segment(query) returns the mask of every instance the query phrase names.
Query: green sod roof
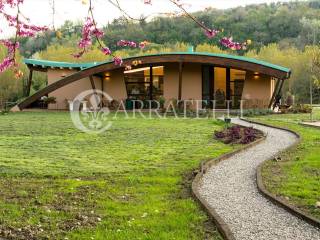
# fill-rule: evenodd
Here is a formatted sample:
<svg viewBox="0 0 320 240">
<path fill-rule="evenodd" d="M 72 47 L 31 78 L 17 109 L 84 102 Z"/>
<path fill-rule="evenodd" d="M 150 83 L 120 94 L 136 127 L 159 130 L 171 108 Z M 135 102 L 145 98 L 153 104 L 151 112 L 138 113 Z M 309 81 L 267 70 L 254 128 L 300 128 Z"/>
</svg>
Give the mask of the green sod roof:
<svg viewBox="0 0 320 240">
<path fill-rule="evenodd" d="M 60 68 L 79 69 L 83 69 L 93 67 L 102 63 L 92 62 L 94 63 L 77 63 L 61 62 L 44 60 L 32 59 L 24 59 L 23 62 L 28 65 L 39 66 L 39 67 L 48 68 Z"/>
<path fill-rule="evenodd" d="M 224 58 L 237 60 L 256 64 L 271 68 L 285 72 L 290 74 L 291 70 L 290 69 L 263 61 L 245 57 L 241 56 L 232 55 L 226 54 L 206 53 L 202 52 L 173 52 L 171 53 L 163 53 L 137 56 L 126 58 L 123 60 L 136 58 L 141 57 L 141 58 L 149 56 L 174 55 L 192 55 L 207 56 Z M 29 59 L 24 59 L 24 63 L 28 65 L 40 66 L 41 67 L 59 68 L 82 69 L 90 68 L 98 65 L 113 62 L 111 61 L 102 62 L 80 63 L 76 63 L 60 62 L 43 60 Z"/>
</svg>

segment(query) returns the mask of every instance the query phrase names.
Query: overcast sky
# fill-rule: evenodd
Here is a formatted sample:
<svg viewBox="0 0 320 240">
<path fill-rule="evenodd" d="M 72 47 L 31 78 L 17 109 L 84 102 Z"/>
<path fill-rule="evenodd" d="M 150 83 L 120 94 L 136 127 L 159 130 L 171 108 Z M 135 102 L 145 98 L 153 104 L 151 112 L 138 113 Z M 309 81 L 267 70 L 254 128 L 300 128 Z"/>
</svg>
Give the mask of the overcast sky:
<svg viewBox="0 0 320 240">
<path fill-rule="evenodd" d="M 81 3 L 87 0 L 55 0 L 56 13 L 55 18 L 55 22 L 56 26 L 60 26 L 66 20 L 82 20 L 86 15 L 88 6 Z M 143 0 L 119 0 L 119 1 L 123 8 L 132 16 L 139 17 L 141 14 L 146 15 L 162 12 L 172 12 L 178 9 L 166 0 L 153 0 L 153 4 L 151 6 L 143 4 Z M 49 3 L 54 0 L 25 0 L 25 3 L 22 12 L 31 19 L 32 23 L 43 25 L 51 25 L 52 21 L 52 10 Z M 223 9 L 252 4 L 279 2 L 275 0 L 183 0 L 182 2 L 187 3 L 189 11 L 194 11 L 201 10 L 208 7 Z M 107 0 L 93 0 L 95 10 L 95 16 L 98 23 L 104 24 L 122 15 L 118 10 L 110 5 Z M 3 31 L 0 35 L 2 39 L 12 33 L 8 28 L 2 27 L 4 22 L 0 20 L 0 24 Z M 292 1 L 290 0 L 281 0 L 284 1 Z"/>
</svg>

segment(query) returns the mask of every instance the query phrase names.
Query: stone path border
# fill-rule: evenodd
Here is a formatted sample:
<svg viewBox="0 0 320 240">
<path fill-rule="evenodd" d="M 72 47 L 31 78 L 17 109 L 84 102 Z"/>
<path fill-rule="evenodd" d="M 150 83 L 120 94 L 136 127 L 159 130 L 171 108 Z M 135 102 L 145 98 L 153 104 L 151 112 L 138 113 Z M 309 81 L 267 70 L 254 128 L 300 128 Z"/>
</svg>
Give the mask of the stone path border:
<svg viewBox="0 0 320 240">
<path fill-rule="evenodd" d="M 316 128 L 319 129 L 320 129 L 320 121 L 318 122 L 317 123 L 317 124 L 310 122 L 300 122 L 299 124 L 303 126 Z"/>
<path fill-rule="evenodd" d="M 259 165 L 257 169 L 257 186 L 259 190 L 263 195 L 274 203 L 288 211 L 294 215 L 309 223 L 314 226 L 318 228 L 320 228 L 320 221 L 314 217 L 304 212 L 303 212 L 296 207 L 286 202 L 280 198 L 273 194 L 268 191 L 265 187 L 262 176 L 262 168 L 264 163 L 268 161 L 271 161 L 273 159 L 269 159 Z M 283 150 L 282 153 L 296 148 L 301 142 L 301 136 L 297 133 L 289 129 L 285 128 L 277 127 L 245 119 L 241 119 L 241 120 L 246 121 L 250 123 L 258 124 L 290 132 L 296 136 L 298 140 L 296 143 Z M 313 126 L 311 127 L 315 127 L 317 126 Z"/>
<path fill-rule="evenodd" d="M 221 235 L 227 240 L 235 240 L 235 238 L 233 234 L 228 226 L 215 210 L 211 207 L 201 195 L 199 191 L 199 186 L 200 182 L 203 177 L 203 176 L 207 171 L 209 169 L 220 162 L 226 160 L 231 157 L 231 156 L 241 152 L 258 144 L 266 139 L 266 138 L 265 134 L 263 137 L 259 139 L 254 142 L 244 146 L 230 153 L 227 153 L 217 158 L 209 160 L 201 164 L 200 172 L 196 175 L 192 183 L 192 193 L 195 198 L 200 204 L 205 211 L 206 211 L 209 216 L 210 220 L 216 225 Z"/>
<path fill-rule="evenodd" d="M 226 154 L 216 159 L 210 160 L 202 165 L 201 170 L 196 176 L 192 184 L 192 192 L 196 198 L 206 210 L 213 221 L 217 226 L 219 231 L 225 239 L 232 240 L 236 239 L 233 232 L 231 231 L 229 226 L 227 225 L 222 216 L 220 216 L 217 212 L 208 202 L 206 198 L 201 195 L 200 190 L 200 184 L 202 180 L 205 173 L 210 169 L 222 161 L 230 158 L 243 151 L 255 146 L 265 140 L 265 138 L 263 138 L 258 141 L 248 145 L 234 152 Z M 260 175 L 260 179 L 257 179 L 259 185 L 260 183 L 259 191 L 266 194 L 263 195 L 267 196 L 268 192 L 262 190 L 265 190 L 261 180 L 261 174 L 256 176 L 259 178 Z M 273 197 L 270 193 L 268 196 L 273 199 L 277 199 Z M 298 137 L 296 133 L 289 131 L 290 132 Z M 287 130 L 288 129 L 274 128 L 276 129 Z M 272 126 L 264 125 L 267 127 L 271 127 Z M 256 173 L 259 174 L 259 169 Z M 312 224 L 317 227 L 317 224 Z M 285 206 L 280 204 L 283 208 Z M 294 145 L 298 144 L 297 141 Z M 300 218 L 306 219 L 304 218 L 300 216 Z M 289 148 L 294 147 L 293 145 Z M 258 124 L 257 122 L 253 124 Z M 278 202 L 278 206 L 279 204 L 281 202 Z M 261 167 L 261 165 L 257 168 Z"/>
</svg>

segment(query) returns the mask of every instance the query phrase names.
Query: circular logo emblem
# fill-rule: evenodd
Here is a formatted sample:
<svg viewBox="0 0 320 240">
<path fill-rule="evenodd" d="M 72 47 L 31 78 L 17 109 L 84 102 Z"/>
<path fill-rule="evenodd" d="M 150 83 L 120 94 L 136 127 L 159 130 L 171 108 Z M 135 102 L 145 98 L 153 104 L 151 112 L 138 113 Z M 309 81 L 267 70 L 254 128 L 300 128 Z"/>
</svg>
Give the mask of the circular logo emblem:
<svg viewBox="0 0 320 240">
<path fill-rule="evenodd" d="M 104 100 L 111 102 L 113 99 L 106 93 L 102 91 L 97 89 L 98 90 L 87 90 L 77 95 L 73 101 L 69 101 L 69 107 L 72 121 L 76 128 L 84 132 L 89 133 L 101 133 L 107 130 L 112 126 L 112 122 L 108 120 L 108 116 L 110 112 L 109 108 L 104 106 Z"/>
</svg>

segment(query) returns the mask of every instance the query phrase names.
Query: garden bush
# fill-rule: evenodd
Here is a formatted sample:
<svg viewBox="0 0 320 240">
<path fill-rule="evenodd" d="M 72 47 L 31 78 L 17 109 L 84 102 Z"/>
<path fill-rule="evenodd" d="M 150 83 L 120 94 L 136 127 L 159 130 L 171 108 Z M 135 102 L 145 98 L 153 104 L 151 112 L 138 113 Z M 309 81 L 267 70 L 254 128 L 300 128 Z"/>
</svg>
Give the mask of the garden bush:
<svg viewBox="0 0 320 240">
<path fill-rule="evenodd" d="M 247 109 L 243 110 L 243 116 L 250 117 L 255 116 L 259 116 L 264 115 L 273 114 L 273 111 L 270 109 Z"/>
<path fill-rule="evenodd" d="M 248 144 L 262 137 L 263 136 L 262 132 L 259 131 L 251 127 L 244 127 L 237 125 L 229 127 L 226 128 L 222 131 L 215 131 L 214 134 L 214 138 L 223 142 L 226 144 Z"/>
</svg>

